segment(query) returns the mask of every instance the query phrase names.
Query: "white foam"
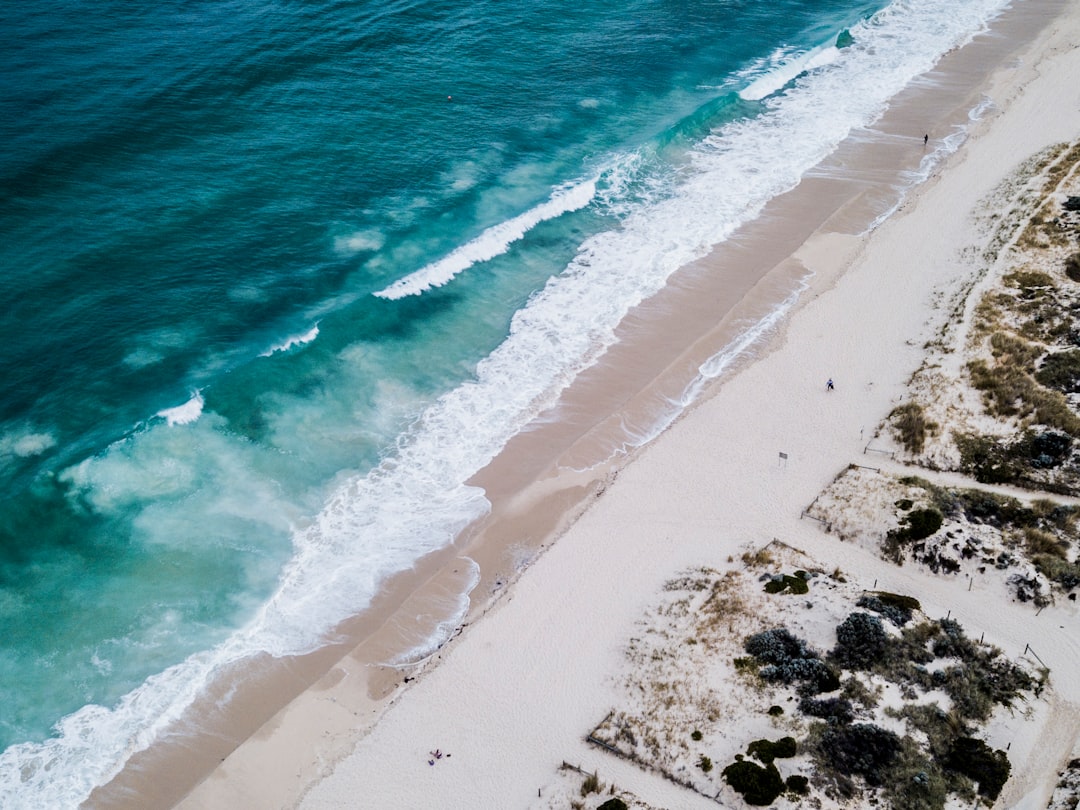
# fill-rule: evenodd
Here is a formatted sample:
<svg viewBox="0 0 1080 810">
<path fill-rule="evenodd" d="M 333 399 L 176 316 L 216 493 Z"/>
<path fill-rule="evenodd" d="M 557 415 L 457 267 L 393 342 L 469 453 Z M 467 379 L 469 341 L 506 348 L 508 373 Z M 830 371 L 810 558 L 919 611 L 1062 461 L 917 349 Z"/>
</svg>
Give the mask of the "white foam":
<svg viewBox="0 0 1080 810">
<path fill-rule="evenodd" d="M 348 235 L 335 237 L 335 248 L 339 253 L 348 254 L 363 252 L 375 252 L 381 249 L 385 241 L 384 235 L 376 230 L 361 230 Z"/>
<path fill-rule="evenodd" d="M 831 64 L 840 56 L 840 50 L 833 45 L 824 45 L 811 50 L 793 53 L 785 49 L 779 49 L 766 59 L 761 61 L 742 73 L 743 78 L 754 77 L 749 85 L 738 92 L 741 99 L 749 101 L 759 101 L 781 90 L 802 73 Z"/>
<path fill-rule="evenodd" d="M 50 433 L 37 431 L 29 429 L 18 431 L 12 431 L 0 437 L 0 454 L 25 458 L 39 455 L 56 445 L 56 438 Z"/>
<path fill-rule="evenodd" d="M 183 404 L 172 408 L 167 408 L 157 412 L 157 416 L 165 418 L 169 426 L 185 425 L 197 421 L 202 414 L 204 399 L 199 391 L 195 391 L 190 399 Z"/>
<path fill-rule="evenodd" d="M 421 293 L 432 288 L 442 286 L 473 265 L 489 260 L 506 252 L 511 244 L 523 238 L 527 232 L 542 222 L 585 207 L 593 198 L 596 188 L 595 179 L 566 185 L 556 188 L 547 201 L 518 216 L 487 229 L 477 237 L 444 257 L 397 281 L 374 294 L 378 297 L 392 300 Z"/>
<path fill-rule="evenodd" d="M 285 341 L 272 347 L 259 355 L 263 357 L 268 357 L 277 352 L 284 352 L 290 350 L 292 347 L 309 343 L 315 340 L 319 334 L 319 326 L 317 324 L 306 332 L 288 337 Z"/>
</svg>

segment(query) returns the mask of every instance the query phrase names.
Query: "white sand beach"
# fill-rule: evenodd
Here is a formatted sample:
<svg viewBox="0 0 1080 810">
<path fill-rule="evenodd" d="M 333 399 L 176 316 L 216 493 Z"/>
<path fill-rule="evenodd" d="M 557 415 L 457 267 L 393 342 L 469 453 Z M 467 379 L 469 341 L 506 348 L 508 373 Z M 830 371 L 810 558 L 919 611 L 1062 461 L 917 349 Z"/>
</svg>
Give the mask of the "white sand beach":
<svg viewBox="0 0 1080 810">
<path fill-rule="evenodd" d="M 950 615 L 1015 658 L 1030 645 L 1051 670 L 1051 685 L 1026 717 L 991 725 L 992 742 L 1009 750 L 1014 772 L 996 807 L 1046 808 L 1060 770 L 1072 755 L 1080 728 L 1080 643 L 1076 602 L 1062 600 L 1038 613 L 989 583 L 970 588 L 915 566 L 899 567 L 801 517 L 805 508 L 848 464 L 871 464 L 864 451 L 873 433 L 900 400 L 930 341 L 980 270 L 970 256 L 986 237 L 974 215 L 978 205 L 1023 160 L 1047 146 L 1080 138 L 1080 5 L 1044 2 L 1041 13 L 1057 15 L 1038 38 L 996 71 L 983 91 L 993 104 L 955 155 L 867 237 L 848 234 L 836 219 L 819 227 L 786 264 L 789 272 L 810 270 L 809 285 L 790 314 L 665 433 L 629 458 L 582 476 L 582 488 L 599 474 L 609 478 L 582 510 L 572 497 L 548 507 L 557 516 L 531 529 L 509 522 L 545 548 L 507 582 L 484 568 L 465 627 L 427 663 L 399 670 L 379 665 L 380 635 L 346 656 L 230 754 L 182 800 L 180 807 L 451 808 L 560 806 L 560 763 L 572 763 L 656 807 L 716 807 L 714 802 L 588 743 L 584 737 L 623 699 L 627 647 L 666 582 L 689 568 L 738 568 L 740 555 L 779 539 L 826 567 L 840 567 L 854 583 L 917 597 L 928 617 Z M 406 603 L 400 615 L 421 614 L 425 607 Z M 909 138 L 914 150 L 922 149 L 922 128 Z M 461 577 L 452 559 L 442 575 Z"/>
</svg>

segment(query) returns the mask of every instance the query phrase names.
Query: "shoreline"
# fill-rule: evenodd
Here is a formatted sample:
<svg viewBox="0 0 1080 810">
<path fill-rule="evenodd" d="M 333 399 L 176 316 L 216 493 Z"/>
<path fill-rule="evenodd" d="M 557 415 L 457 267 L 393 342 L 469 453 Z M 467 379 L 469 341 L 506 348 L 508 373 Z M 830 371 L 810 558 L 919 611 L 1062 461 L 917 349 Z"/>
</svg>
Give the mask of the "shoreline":
<svg viewBox="0 0 1080 810">
<path fill-rule="evenodd" d="M 438 689 L 455 677 L 443 666 L 401 671 L 378 664 L 408 648 L 401 616 L 429 615 L 435 622 L 461 579 L 461 557 L 476 559 L 482 573 L 465 626 L 486 615 L 504 622 L 525 582 L 558 576 L 559 559 L 583 550 L 568 536 L 598 530 L 599 503 L 611 518 L 608 494 L 624 490 L 614 474 L 640 470 L 653 447 L 670 445 L 667 435 L 718 411 L 717 396 L 735 378 L 788 346 L 791 324 L 843 279 L 849 266 L 867 251 L 853 232 L 874 219 L 875 206 L 866 193 L 880 184 L 883 158 L 862 167 L 844 164 L 867 143 L 851 138 L 797 189 L 771 204 L 760 219 L 707 259 L 678 273 L 666 291 L 638 309 L 620 329 L 621 342 L 568 390 L 555 414 L 541 416 L 538 428 L 519 434 L 474 481 L 486 489 L 494 505 L 490 517 L 447 550 L 427 558 L 385 590 L 372 610 L 342 632 L 348 640 L 301 659 L 275 663 L 261 685 L 240 687 L 224 722 L 205 706 L 196 708 L 196 738 L 216 740 L 216 750 L 200 752 L 201 764 L 191 762 L 194 740 L 167 741 L 135 756 L 115 781 L 94 793 L 89 806 L 170 806 L 184 795 L 183 807 L 219 807 L 243 797 L 249 803 L 261 797 L 277 806 L 294 806 L 334 763 L 360 742 L 369 759 L 379 759 L 367 737 L 390 723 L 378 723 L 389 707 L 404 709 L 402 676 L 419 672 L 421 682 L 439 680 Z M 766 308 L 799 282 L 808 270 L 817 274 L 784 325 L 756 344 L 757 357 L 742 357 L 720 387 L 714 383 L 647 452 L 612 453 L 625 439 L 624 419 L 647 425 L 665 398 L 684 390 L 694 369 L 729 343 L 748 309 Z M 762 260 L 750 231 L 759 230 L 759 241 L 775 235 L 782 219 L 788 228 L 766 270 L 748 271 L 718 327 L 692 338 L 669 336 L 657 352 L 644 351 L 687 301 L 702 300 L 700 285 L 709 268 L 738 260 L 718 253 L 740 253 Z M 984 67 L 987 74 L 950 110 L 955 117 L 987 86 L 1015 97 L 1015 68 L 998 64 Z M 821 220 L 803 219 L 795 229 L 778 209 L 801 191 Z M 611 382 L 644 353 L 653 364 L 641 363 L 630 395 Z M 901 118 L 904 102 L 916 106 L 926 87 L 914 87 L 902 94 L 884 120 Z M 463 644 L 444 645 L 433 657 L 460 661 L 459 648 L 478 648 L 470 627 Z M 892 219 L 909 214 L 937 177 L 910 193 Z M 846 186 L 835 209 L 813 204 L 814 194 Z M 881 148 L 911 149 L 881 122 Z M 1056 8 L 1055 19 L 1069 12 L 1062 2 L 1029 2 L 1020 11 L 1037 18 L 1031 7 Z M 538 458 L 535 446 L 563 448 L 536 465 L 522 469 L 522 458 Z M 590 645 L 618 645 L 621 631 L 586 636 Z M 1000 112 L 972 125 L 972 135 L 993 131 Z M 885 415 L 868 408 L 858 421 L 870 429 Z M 680 497 L 669 492 L 668 511 L 683 508 Z M 1033 45 L 1027 41 L 1008 48 L 1011 57 Z M 699 323 L 715 317 L 716 309 L 702 307 Z M 841 375 L 830 369 L 813 369 L 812 374 L 824 377 Z M 775 467 L 776 450 L 769 446 L 769 468 Z M 599 567 L 607 558 L 585 557 Z M 906 123 L 930 130 L 908 116 Z M 961 58 L 966 47 L 946 58 Z M 636 548 L 639 563 L 646 550 Z"/>
</svg>

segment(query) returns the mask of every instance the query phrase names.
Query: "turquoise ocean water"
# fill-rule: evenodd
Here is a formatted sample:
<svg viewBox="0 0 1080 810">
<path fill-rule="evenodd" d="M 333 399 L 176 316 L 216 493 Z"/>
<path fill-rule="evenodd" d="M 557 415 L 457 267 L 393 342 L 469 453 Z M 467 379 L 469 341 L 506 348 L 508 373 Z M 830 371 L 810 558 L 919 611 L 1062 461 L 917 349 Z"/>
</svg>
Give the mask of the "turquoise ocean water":
<svg viewBox="0 0 1080 810">
<path fill-rule="evenodd" d="M 384 579 L 450 539 L 488 507 L 482 493 L 464 483 L 611 343 L 618 320 L 680 267 L 718 243 L 886 107 L 888 99 L 1001 11 L 1005 0 L 681 0 L 557 3 L 294 1 L 120 3 L 28 2 L 0 7 L 0 286 L 6 304 L 0 328 L 0 807 L 73 807 L 178 715 L 219 667 L 260 650 L 280 655 L 312 650 L 330 627 L 365 607 Z"/>
</svg>

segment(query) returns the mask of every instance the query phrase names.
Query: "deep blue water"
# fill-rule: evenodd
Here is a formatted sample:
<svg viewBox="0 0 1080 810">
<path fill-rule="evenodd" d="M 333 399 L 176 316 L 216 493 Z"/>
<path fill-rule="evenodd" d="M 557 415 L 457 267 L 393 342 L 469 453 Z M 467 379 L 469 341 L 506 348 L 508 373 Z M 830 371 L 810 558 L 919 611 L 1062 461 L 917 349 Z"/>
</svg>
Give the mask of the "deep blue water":
<svg viewBox="0 0 1080 810">
<path fill-rule="evenodd" d="M 610 342 L 618 319 L 676 269 L 728 235 L 856 128 L 873 120 L 890 97 L 1003 6 L 1001 0 L 899 0 L 881 13 L 885 0 L 627 0 L 623 2 L 241 2 L 81 3 L 60 0 L 0 6 L 0 292 L 7 303 L 0 325 L 0 726 L 0 805 L 70 806 L 120 765 L 126 742 L 171 717 L 218 665 L 257 650 L 285 653 L 310 649 L 333 623 L 363 608 L 385 577 L 447 541 L 486 505 L 464 482 Z"/>
</svg>

